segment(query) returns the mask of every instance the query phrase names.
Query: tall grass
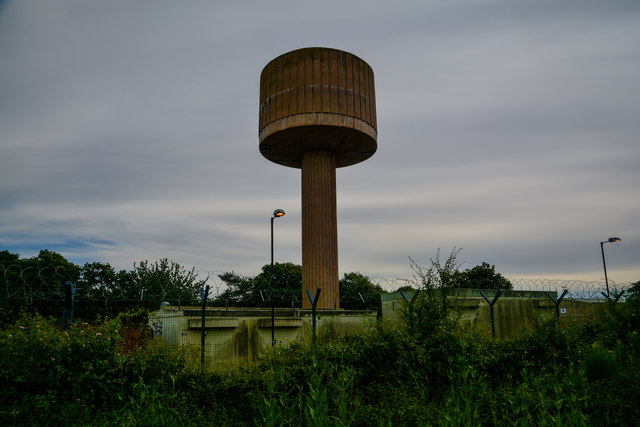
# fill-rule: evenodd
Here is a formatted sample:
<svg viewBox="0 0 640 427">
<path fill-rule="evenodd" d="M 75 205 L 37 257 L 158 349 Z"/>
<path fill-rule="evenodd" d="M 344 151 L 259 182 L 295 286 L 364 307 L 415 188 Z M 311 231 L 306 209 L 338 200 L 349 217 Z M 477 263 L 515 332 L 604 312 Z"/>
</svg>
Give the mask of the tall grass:
<svg viewBox="0 0 640 427">
<path fill-rule="evenodd" d="M 198 349 L 166 345 L 153 340 L 133 354 L 121 354 L 117 321 L 105 321 L 92 325 L 77 323 L 68 331 L 57 330 L 54 320 L 29 315 L 0 331 L 0 421 L 8 425 L 87 425 L 354 426 L 426 425 L 443 426 L 498 425 L 574 425 L 640 425 L 640 346 L 633 302 L 605 307 L 603 313 L 584 323 L 561 325 L 554 319 L 542 320 L 519 337 L 503 341 L 490 339 L 471 331 L 458 329 L 445 319 L 422 319 L 416 314 L 443 316 L 441 311 L 422 310 L 418 305 L 427 299 L 414 301 L 411 324 L 381 323 L 370 333 L 345 337 L 335 342 L 314 346 L 297 343 L 285 348 L 277 347 L 266 362 L 251 366 L 201 368 Z"/>
</svg>

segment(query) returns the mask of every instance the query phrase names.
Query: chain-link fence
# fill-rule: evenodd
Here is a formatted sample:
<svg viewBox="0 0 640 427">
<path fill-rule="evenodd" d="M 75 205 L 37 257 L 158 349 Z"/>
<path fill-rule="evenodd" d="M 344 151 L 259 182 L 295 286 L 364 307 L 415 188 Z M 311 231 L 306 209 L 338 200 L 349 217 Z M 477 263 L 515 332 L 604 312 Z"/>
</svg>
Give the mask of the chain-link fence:
<svg viewBox="0 0 640 427">
<path fill-rule="evenodd" d="M 69 272 L 68 268 L 7 266 L 0 264 L 0 325 L 11 320 L 22 309 L 58 318 L 63 326 L 75 319 L 89 320 L 118 314 L 138 307 L 152 311 L 166 307 L 150 317 L 147 331 L 169 343 L 201 347 L 203 361 L 238 360 L 250 361 L 264 357 L 271 344 L 315 338 L 317 322 L 315 311 L 301 309 L 303 296 L 300 276 L 279 275 L 271 282 L 244 281 L 230 283 L 224 272 L 192 270 L 187 280 L 179 275 L 150 278 L 132 274 L 108 277 L 99 271 L 87 270 Z M 465 315 L 460 320 L 476 328 L 490 328 L 494 336 L 505 337 L 529 321 L 531 308 L 557 311 L 557 315 L 576 315 L 596 308 L 607 296 L 605 283 L 592 281 L 509 278 L 514 288 L 510 290 L 448 289 L 452 304 Z M 324 333 L 365 327 L 374 323 L 377 314 L 387 318 L 393 317 L 420 287 L 420 279 L 392 279 L 358 276 L 359 280 L 340 280 L 340 310 L 323 310 L 320 327 Z M 608 282 L 611 298 L 619 299 L 631 284 Z"/>
<path fill-rule="evenodd" d="M 0 265 L 0 307 L 24 307 L 38 310 L 42 313 L 54 314 L 63 312 L 65 300 L 65 283 L 73 283 L 73 298 L 77 316 L 113 315 L 127 308 L 143 306 L 155 310 L 163 303 L 179 307 L 200 305 L 199 288 L 209 285 L 208 305 L 214 307 L 261 307 L 298 308 L 302 306 L 303 292 L 299 278 L 278 277 L 275 286 L 242 290 L 232 289 L 228 283 L 221 279 L 222 271 L 195 271 L 190 289 L 173 280 L 156 283 L 152 286 L 142 280 L 130 277 L 120 283 L 115 280 L 107 281 L 103 278 L 87 274 L 70 276 L 64 268 L 52 268 L 22 267 L 18 265 Z M 547 291 L 559 294 L 566 290 L 566 299 L 601 300 L 607 296 L 605 283 L 596 281 L 508 278 L 513 285 L 512 293 L 526 296 L 528 291 Z M 391 279 L 368 276 L 369 281 L 373 286 L 366 287 L 356 286 L 350 283 L 340 283 L 340 307 L 344 309 L 365 309 L 376 310 L 379 306 L 379 294 L 409 287 L 420 288 L 415 278 L 397 278 Z M 609 281 L 609 288 L 612 295 L 618 295 L 632 284 Z M 194 283 L 199 286 L 194 294 Z"/>
</svg>

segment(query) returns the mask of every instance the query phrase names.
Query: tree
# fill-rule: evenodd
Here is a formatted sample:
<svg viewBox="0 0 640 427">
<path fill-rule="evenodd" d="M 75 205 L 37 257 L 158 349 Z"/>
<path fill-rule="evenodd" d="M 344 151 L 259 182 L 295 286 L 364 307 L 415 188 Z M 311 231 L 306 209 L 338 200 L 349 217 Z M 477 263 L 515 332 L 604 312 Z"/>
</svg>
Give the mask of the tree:
<svg viewBox="0 0 640 427">
<path fill-rule="evenodd" d="M 49 250 L 45 249 L 40 251 L 36 257 L 28 258 L 19 260 L 20 276 L 21 281 L 26 293 L 36 299 L 45 300 L 52 300 L 59 299 L 62 294 L 62 287 L 68 280 L 76 284 L 80 276 L 80 267 L 68 261 L 65 257 L 60 254 Z"/>
<path fill-rule="evenodd" d="M 302 266 L 288 262 L 286 263 L 274 263 L 273 274 L 273 290 L 271 282 L 272 271 L 270 263 L 262 266 L 261 273 L 254 277 L 241 276 L 233 272 L 228 272 L 217 276 L 226 283 L 227 289 L 223 292 L 213 301 L 213 305 L 227 305 L 261 307 L 270 307 L 273 302 L 278 307 L 287 306 L 300 306 L 302 283 Z"/>
<path fill-rule="evenodd" d="M 500 274 L 495 271 L 495 265 L 491 265 L 483 261 L 482 264 L 466 270 L 462 272 L 457 270 L 452 276 L 455 286 L 459 288 L 484 289 L 501 289 L 508 290 L 514 288 L 510 281 Z"/>
<path fill-rule="evenodd" d="M 64 301 L 64 283 L 69 280 L 76 285 L 75 306 L 76 314 L 94 317 L 98 314 L 114 314 L 137 305 L 152 310 L 158 309 L 161 302 L 166 301 L 176 305 L 188 305 L 197 303 L 200 296 L 200 289 L 207 281 L 199 278 L 195 269 L 187 270 L 177 263 L 164 259 L 154 263 L 143 261 L 138 264 L 130 271 L 123 270 L 116 272 L 111 265 L 97 262 L 87 263 L 81 267 L 66 260 L 64 256 L 46 249 L 40 251 L 37 257 L 22 259 L 17 255 L 5 250 L 0 252 L 0 282 L 3 291 L 0 295 L 0 306 L 18 308 L 25 305 L 46 314 L 57 314 L 61 312 L 60 306 Z"/>
<path fill-rule="evenodd" d="M 627 300 L 632 299 L 640 301 L 640 281 L 634 283 L 626 290 L 626 294 Z"/>
<path fill-rule="evenodd" d="M 8 250 L 0 251 L 0 326 L 6 321 L 14 318 L 18 312 L 18 302 L 21 298 L 24 301 L 23 283 L 21 279 L 22 274 L 19 255 L 11 253 Z"/>
<path fill-rule="evenodd" d="M 252 305 L 248 302 L 253 300 L 254 278 L 242 276 L 232 271 L 233 272 L 226 272 L 217 276 L 225 283 L 227 288 L 214 299 L 212 301 L 212 305 L 217 306 L 226 306 L 230 305 L 237 306 L 243 306 Z"/>
<path fill-rule="evenodd" d="M 70 262 L 62 255 L 44 248 L 34 257 L 22 259 L 17 255 L 4 250 L 0 254 L 0 262 L 4 265 L 0 268 L 2 288 L 2 296 L 0 305 L 7 307 L 14 313 L 22 307 L 27 307 L 31 310 L 37 310 L 45 314 L 56 313 L 60 311 L 60 306 L 64 301 L 64 285 L 68 280 L 76 284 L 80 276 L 80 270 L 78 266 Z"/>
<path fill-rule="evenodd" d="M 339 280 L 340 304 L 341 308 L 349 310 L 366 309 L 376 311 L 380 311 L 380 295 L 384 290 L 378 285 L 374 285 L 368 277 L 356 272 L 351 273 L 345 273 L 343 278 Z"/>
<path fill-rule="evenodd" d="M 80 268 L 81 276 L 78 287 L 82 292 L 82 296 L 86 298 L 86 302 L 93 303 L 95 313 L 110 314 L 116 314 L 134 306 L 139 302 L 139 294 L 133 285 L 132 276 L 128 271 L 122 270 L 117 273 L 110 264 L 106 263 L 92 262 L 94 263 L 86 263 Z"/>
<path fill-rule="evenodd" d="M 19 278 L 21 274 L 21 261 L 18 254 L 9 253 L 8 249 L 0 252 L 0 284 L 2 284 L 2 293 L 3 299 L 6 297 L 10 297 L 14 292 L 14 286 L 20 282 Z"/>
<path fill-rule="evenodd" d="M 191 305 L 196 303 L 199 298 L 200 289 L 204 286 L 206 279 L 199 279 L 194 268 L 190 270 L 186 270 L 179 264 L 166 258 L 152 264 L 147 261 L 142 261 L 138 265 L 134 264 L 134 268 L 129 274 L 121 277 L 124 281 L 120 285 L 125 295 L 137 294 L 143 306 L 152 310 L 158 309 L 161 303 L 166 301 L 174 305 Z"/>
<path fill-rule="evenodd" d="M 637 315 L 638 312 L 640 312 L 640 281 L 634 283 L 625 291 L 624 295 L 626 300 L 626 304 L 631 315 L 633 325 L 632 330 L 640 329 L 640 319 Z"/>
<path fill-rule="evenodd" d="M 39 252 L 38 256 L 20 260 L 22 270 L 25 271 L 30 268 L 38 273 L 34 278 L 35 282 L 47 286 L 51 291 L 68 281 L 77 282 L 80 276 L 80 267 L 70 262 L 62 255 L 51 250 L 44 249 Z"/>
<path fill-rule="evenodd" d="M 10 252 L 7 250 L 2 250 L 4 251 L 0 251 L 0 265 L 7 267 L 13 265 L 18 264 L 20 260 L 18 254 L 14 254 Z"/>
<path fill-rule="evenodd" d="M 271 278 L 272 274 L 271 265 L 267 264 L 262 267 L 261 273 L 254 277 L 241 276 L 233 272 L 228 272 L 218 276 L 225 284 L 227 289 L 218 296 L 211 304 L 218 306 L 237 306 L 270 307 L 273 302 L 276 307 L 301 307 L 301 298 L 308 297 L 302 294 L 302 266 L 288 262 L 286 263 L 275 263 L 273 271 L 273 288 L 272 290 Z M 382 288 L 371 283 L 369 278 L 359 273 L 345 273 L 343 278 L 339 281 L 341 301 L 341 307 L 347 309 L 365 309 L 378 310 L 380 303 L 380 295 Z"/>
<path fill-rule="evenodd" d="M 273 291 L 271 281 L 272 271 L 270 263 L 263 266 L 259 275 L 255 277 L 255 288 L 257 291 L 262 290 L 264 295 L 265 294 L 274 299 L 276 306 L 287 307 L 300 306 L 302 294 L 302 269 L 301 265 L 289 262 L 284 263 L 274 263 L 273 274 Z"/>
<path fill-rule="evenodd" d="M 115 271 L 111 265 L 97 262 L 85 263 L 80 269 L 82 280 L 88 291 L 93 291 L 94 294 L 99 294 L 103 295 L 107 294 L 118 293 L 119 290 L 118 277 Z"/>
</svg>

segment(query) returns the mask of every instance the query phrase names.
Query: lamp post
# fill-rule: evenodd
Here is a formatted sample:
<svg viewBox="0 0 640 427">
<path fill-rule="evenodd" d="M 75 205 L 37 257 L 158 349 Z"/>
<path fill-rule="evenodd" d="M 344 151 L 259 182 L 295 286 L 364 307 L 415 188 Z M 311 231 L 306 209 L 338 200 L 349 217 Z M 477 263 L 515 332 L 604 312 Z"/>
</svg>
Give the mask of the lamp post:
<svg viewBox="0 0 640 427">
<path fill-rule="evenodd" d="M 274 219 L 281 217 L 285 215 L 285 211 L 281 209 L 277 209 L 273 212 L 273 216 L 271 218 L 271 276 L 270 280 L 271 284 L 271 298 L 270 296 L 271 304 L 271 328 L 272 346 L 276 345 L 275 344 L 275 326 L 274 303 L 273 297 L 274 295 L 274 238 L 273 229 Z"/>
<path fill-rule="evenodd" d="M 621 242 L 621 238 L 617 237 L 609 237 L 608 240 L 600 242 L 602 258 L 605 277 L 606 291 L 606 295 L 608 299 L 610 295 L 610 294 L 607 275 L 605 258 L 603 245 L 605 244 L 603 243 Z"/>
</svg>

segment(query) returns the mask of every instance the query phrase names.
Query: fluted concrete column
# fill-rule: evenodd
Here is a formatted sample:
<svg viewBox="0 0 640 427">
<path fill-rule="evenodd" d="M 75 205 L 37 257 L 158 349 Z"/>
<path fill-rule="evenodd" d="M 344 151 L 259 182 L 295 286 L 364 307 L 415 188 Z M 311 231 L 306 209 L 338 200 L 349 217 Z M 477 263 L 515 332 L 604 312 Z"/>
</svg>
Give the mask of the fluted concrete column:
<svg viewBox="0 0 640 427">
<path fill-rule="evenodd" d="M 312 308 L 306 290 L 309 289 L 314 297 L 318 286 L 322 289 L 316 308 L 321 309 L 328 309 L 339 308 L 338 257 L 337 229 L 336 186 L 336 162 L 334 154 L 326 151 L 313 151 L 304 154 L 302 161 L 302 234 L 303 308 Z"/>
</svg>

